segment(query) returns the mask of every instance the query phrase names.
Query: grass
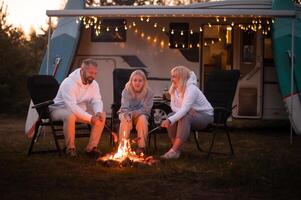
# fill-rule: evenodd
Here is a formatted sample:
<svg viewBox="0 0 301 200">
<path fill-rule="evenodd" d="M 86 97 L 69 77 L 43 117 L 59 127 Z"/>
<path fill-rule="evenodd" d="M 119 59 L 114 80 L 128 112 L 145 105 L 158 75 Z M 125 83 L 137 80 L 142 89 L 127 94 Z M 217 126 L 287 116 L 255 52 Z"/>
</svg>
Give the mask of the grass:
<svg viewBox="0 0 301 200">
<path fill-rule="evenodd" d="M 234 157 L 213 155 L 211 159 L 206 159 L 205 155 L 197 151 L 192 136 L 185 146 L 183 153 L 180 159 L 161 163 L 154 166 L 123 168 L 107 168 L 98 163 L 93 159 L 86 157 L 83 151 L 88 139 L 76 139 L 79 152 L 79 156 L 73 159 L 55 154 L 49 154 L 26 156 L 30 140 L 23 135 L 24 125 L 24 118 L 0 117 L 0 189 L 1 199 L 145 199 L 273 199 L 301 199 L 301 136 L 294 136 L 293 145 L 289 141 L 289 127 L 285 124 L 274 124 L 269 122 L 258 124 L 254 122 L 246 123 L 252 125 L 244 125 L 245 121 L 232 124 L 231 136 L 235 153 Z M 156 157 L 165 152 L 169 146 L 169 141 L 166 134 L 159 134 L 159 150 L 151 153 Z M 36 144 L 35 148 L 46 148 L 55 147 L 53 142 L 47 135 L 41 138 L 40 143 Z M 99 149 L 105 152 L 111 152 L 108 142 L 108 134 L 104 132 Z M 218 139 L 215 147 L 219 150 L 227 151 L 228 147 L 222 133 Z M 207 147 L 210 135 L 203 133 L 202 139 Z"/>
</svg>

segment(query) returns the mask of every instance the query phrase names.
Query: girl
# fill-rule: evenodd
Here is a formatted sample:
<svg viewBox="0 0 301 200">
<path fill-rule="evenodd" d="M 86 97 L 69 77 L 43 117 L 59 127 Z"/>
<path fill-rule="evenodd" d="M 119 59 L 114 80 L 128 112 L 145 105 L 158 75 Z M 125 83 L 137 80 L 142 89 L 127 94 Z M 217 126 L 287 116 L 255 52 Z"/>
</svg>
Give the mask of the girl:
<svg viewBox="0 0 301 200">
<path fill-rule="evenodd" d="M 148 129 L 148 118 L 150 115 L 151 109 L 153 105 L 153 94 L 152 90 L 148 87 L 148 83 L 145 75 L 142 70 L 135 70 L 131 75 L 129 80 L 126 84 L 124 90 L 122 91 L 121 104 L 120 110 L 118 111 L 119 115 L 120 122 L 119 137 L 121 142 L 123 138 L 124 139 L 128 139 L 133 123 L 136 127 L 138 138 L 138 148 L 135 152 L 139 154 L 144 152 L 147 139 Z"/>
<path fill-rule="evenodd" d="M 213 109 L 211 105 L 201 91 L 197 86 L 197 80 L 194 72 L 183 66 L 176 66 L 171 71 L 171 81 L 172 83 L 168 93 L 171 95 L 171 108 L 173 112 L 169 114 L 167 119 L 162 122 L 161 126 L 167 128 L 169 137 L 170 137 L 172 144 L 171 149 L 163 155 L 162 154 L 161 158 L 166 159 L 174 159 L 179 158 L 181 153 L 181 149 L 184 143 L 188 138 L 190 134 L 191 128 L 195 128 L 200 129 L 205 128 L 209 124 L 213 122 Z"/>
</svg>

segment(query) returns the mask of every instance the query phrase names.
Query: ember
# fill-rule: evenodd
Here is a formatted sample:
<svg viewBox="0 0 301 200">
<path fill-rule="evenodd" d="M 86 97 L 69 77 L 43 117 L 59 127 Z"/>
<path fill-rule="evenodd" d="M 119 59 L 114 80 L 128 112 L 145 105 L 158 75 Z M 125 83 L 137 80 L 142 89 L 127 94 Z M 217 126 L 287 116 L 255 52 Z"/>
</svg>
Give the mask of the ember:
<svg viewBox="0 0 301 200">
<path fill-rule="evenodd" d="M 96 160 L 101 162 L 104 166 L 111 167 L 117 166 L 122 167 L 126 167 L 142 165 L 152 165 L 157 163 L 160 161 L 155 159 L 151 156 L 146 157 L 143 153 L 137 155 L 136 152 L 131 149 L 130 139 L 122 139 L 119 144 L 118 149 L 116 153 L 109 153 L 102 157 L 100 157 Z"/>
</svg>

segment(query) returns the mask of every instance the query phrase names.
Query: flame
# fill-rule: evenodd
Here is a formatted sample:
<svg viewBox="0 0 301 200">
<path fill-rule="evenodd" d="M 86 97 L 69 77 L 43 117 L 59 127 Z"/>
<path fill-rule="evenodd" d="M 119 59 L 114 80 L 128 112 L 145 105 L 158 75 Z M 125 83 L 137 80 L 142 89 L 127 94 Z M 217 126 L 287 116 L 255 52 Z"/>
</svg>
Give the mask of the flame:
<svg viewBox="0 0 301 200">
<path fill-rule="evenodd" d="M 117 152 L 115 154 L 111 153 L 106 155 L 106 156 L 99 158 L 99 159 L 103 161 L 112 160 L 120 162 L 124 161 L 127 158 L 135 162 L 143 162 L 144 160 L 144 154 L 142 153 L 138 155 L 137 156 L 136 152 L 131 149 L 131 145 L 130 140 L 125 138 L 125 130 L 123 133 L 124 136 L 119 143 Z"/>
</svg>

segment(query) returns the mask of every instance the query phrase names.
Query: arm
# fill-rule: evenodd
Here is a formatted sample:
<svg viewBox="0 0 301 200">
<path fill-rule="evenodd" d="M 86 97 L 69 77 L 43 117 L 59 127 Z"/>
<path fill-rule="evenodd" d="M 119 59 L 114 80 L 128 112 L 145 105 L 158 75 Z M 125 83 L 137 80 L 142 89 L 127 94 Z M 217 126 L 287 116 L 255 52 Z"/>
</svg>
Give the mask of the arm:
<svg viewBox="0 0 301 200">
<path fill-rule="evenodd" d="M 129 111 L 129 100 L 130 98 L 128 93 L 125 89 L 122 91 L 121 98 L 121 104 L 120 108 L 118 112 L 118 114 L 123 113 L 128 113 Z"/>
<path fill-rule="evenodd" d="M 173 115 L 168 118 L 168 119 L 171 123 L 172 124 L 179 120 L 180 119 L 187 114 L 187 113 L 190 109 L 192 105 L 195 101 L 198 96 L 198 92 L 200 91 L 196 91 L 199 89 L 195 86 L 191 85 L 188 87 L 187 87 L 184 95 L 182 104 L 180 109 Z"/>
<path fill-rule="evenodd" d="M 67 108 L 68 108 L 79 118 L 87 121 L 91 121 L 91 119 L 92 115 L 84 111 L 81 107 L 77 105 L 77 101 L 76 96 L 77 90 L 76 85 L 72 83 L 66 82 L 66 83 L 62 85 L 61 90 L 62 97 L 65 104 Z"/>
<path fill-rule="evenodd" d="M 94 112 L 95 113 L 102 113 L 103 111 L 103 104 L 101 95 L 99 91 L 100 91 L 98 85 L 99 84 L 94 84 L 92 90 L 92 92 L 91 105 Z"/>
</svg>

